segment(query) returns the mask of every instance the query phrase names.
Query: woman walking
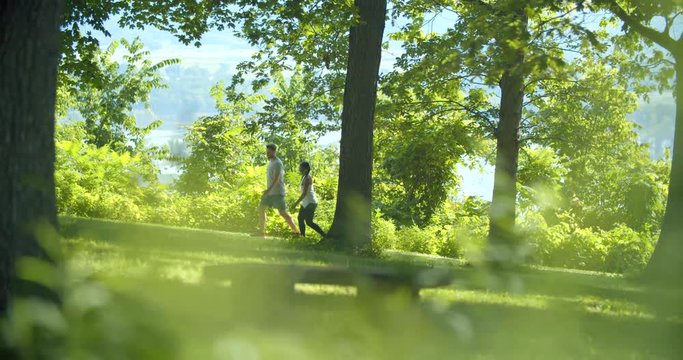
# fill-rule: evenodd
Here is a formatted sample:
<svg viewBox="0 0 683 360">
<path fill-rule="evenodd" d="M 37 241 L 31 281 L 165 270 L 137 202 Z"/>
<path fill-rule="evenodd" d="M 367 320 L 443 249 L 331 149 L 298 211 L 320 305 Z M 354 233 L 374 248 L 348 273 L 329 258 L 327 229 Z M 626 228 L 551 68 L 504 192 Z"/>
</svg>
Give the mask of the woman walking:
<svg viewBox="0 0 683 360">
<path fill-rule="evenodd" d="M 313 179 L 310 173 L 311 168 L 308 162 L 304 161 L 299 166 L 299 171 L 302 176 L 302 179 L 300 185 L 301 194 L 299 198 L 293 205 L 294 209 L 300 202 L 301 204 L 298 216 L 299 230 L 302 236 L 305 236 L 306 226 L 307 225 L 318 233 L 324 238 L 326 234 L 324 232 L 318 225 L 313 222 L 314 213 L 317 207 L 317 201 L 313 186 Z"/>
</svg>

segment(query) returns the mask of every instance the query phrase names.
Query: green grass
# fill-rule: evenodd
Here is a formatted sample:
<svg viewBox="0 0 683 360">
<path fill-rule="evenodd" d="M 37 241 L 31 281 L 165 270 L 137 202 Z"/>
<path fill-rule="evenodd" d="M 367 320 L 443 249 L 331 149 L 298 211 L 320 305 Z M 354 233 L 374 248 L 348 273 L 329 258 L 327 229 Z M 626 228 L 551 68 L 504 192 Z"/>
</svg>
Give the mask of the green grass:
<svg viewBox="0 0 683 360">
<path fill-rule="evenodd" d="M 302 250 L 299 244 L 276 238 L 255 238 L 242 234 L 75 218 L 62 218 L 69 269 L 78 284 L 90 284 L 93 277 L 105 286 L 109 299 L 102 311 L 125 304 L 120 311 L 120 321 L 130 321 L 129 332 L 137 332 L 137 322 L 145 319 L 145 329 L 130 341 L 151 353 L 190 359 L 334 359 L 360 358 L 415 359 L 467 358 L 486 359 L 632 359 L 679 358 L 683 353 L 678 340 L 683 333 L 679 313 L 658 309 L 652 295 L 627 278 L 611 274 L 541 268 L 528 268 L 513 273 L 495 274 L 477 268 L 465 267 L 455 260 L 392 251 L 377 259 L 355 258 L 327 252 Z M 279 292 L 277 279 L 252 281 L 249 291 L 207 281 L 202 274 L 207 266 L 237 263 L 298 264 L 322 266 L 386 266 L 409 265 L 453 267 L 457 280 L 449 287 L 422 291 L 419 303 L 411 302 L 408 296 L 357 297 L 354 287 L 297 284 L 294 297 Z M 74 323 L 87 324 L 79 317 Z"/>
</svg>

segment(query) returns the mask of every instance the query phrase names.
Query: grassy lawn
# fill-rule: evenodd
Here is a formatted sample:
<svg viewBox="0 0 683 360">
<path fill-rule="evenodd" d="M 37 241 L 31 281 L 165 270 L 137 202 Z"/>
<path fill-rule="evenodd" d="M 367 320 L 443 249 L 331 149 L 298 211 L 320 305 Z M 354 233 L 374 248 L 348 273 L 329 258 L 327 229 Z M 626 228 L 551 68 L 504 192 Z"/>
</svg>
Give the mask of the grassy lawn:
<svg viewBox="0 0 683 360">
<path fill-rule="evenodd" d="M 99 303 L 105 313 L 100 320 L 116 329 L 97 327 L 103 332 L 109 331 L 137 344 L 136 352 L 159 358 L 179 357 L 185 359 L 435 359 L 458 358 L 491 359 L 666 359 L 683 357 L 683 329 L 680 314 L 657 307 L 659 296 L 645 291 L 628 279 L 617 275 L 555 269 L 528 268 L 514 273 L 496 274 L 465 266 L 451 259 L 388 251 L 381 259 L 366 259 L 302 249 L 301 245 L 279 238 L 259 239 L 240 234 L 65 217 L 62 221 L 70 272 L 84 285 L 73 287 L 71 301 Z M 206 279 L 204 271 L 209 266 L 243 263 L 290 264 L 331 267 L 415 265 L 452 268 L 457 277 L 451 286 L 421 291 L 419 302 L 412 301 L 406 294 L 360 297 L 353 287 L 297 284 L 294 296 L 281 291 L 277 279 L 249 279 L 248 289 Z M 91 332 L 90 320 L 80 319 L 83 334 Z M 104 287 L 88 281 L 95 277 Z"/>
</svg>

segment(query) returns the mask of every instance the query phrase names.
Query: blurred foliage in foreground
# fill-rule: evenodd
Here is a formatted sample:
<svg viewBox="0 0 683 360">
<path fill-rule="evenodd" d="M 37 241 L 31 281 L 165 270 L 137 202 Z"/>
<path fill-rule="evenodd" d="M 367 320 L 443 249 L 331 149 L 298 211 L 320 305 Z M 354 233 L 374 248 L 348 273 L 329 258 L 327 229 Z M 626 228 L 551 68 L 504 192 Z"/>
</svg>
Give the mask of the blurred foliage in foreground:
<svg viewBox="0 0 683 360">
<path fill-rule="evenodd" d="M 61 306 L 23 298 L 15 302 L 9 319 L 2 324 L 4 342 L 22 358 L 117 359 L 127 358 L 144 359 L 434 359 L 457 358 L 496 359 L 680 359 L 683 324 L 679 307 L 662 307 L 652 300 L 663 295 L 634 285 L 621 276 L 577 271 L 539 270 L 492 274 L 481 270 L 455 267 L 456 279 L 452 286 L 434 290 L 422 290 L 419 303 L 400 293 L 358 297 L 353 287 L 298 284 L 294 294 L 283 292 L 280 278 L 250 280 L 247 288 L 209 279 L 204 275 L 208 266 L 238 264 L 279 264 L 356 267 L 372 264 L 386 266 L 426 265 L 431 266 L 454 266 L 445 258 L 394 254 L 383 260 L 347 257 L 322 252 L 298 251 L 289 244 L 276 239 L 256 239 L 240 234 L 69 218 L 61 218 L 67 238 L 63 241 L 66 262 L 58 268 L 36 263 L 23 265 L 21 274 L 59 289 L 65 296 Z"/>
</svg>

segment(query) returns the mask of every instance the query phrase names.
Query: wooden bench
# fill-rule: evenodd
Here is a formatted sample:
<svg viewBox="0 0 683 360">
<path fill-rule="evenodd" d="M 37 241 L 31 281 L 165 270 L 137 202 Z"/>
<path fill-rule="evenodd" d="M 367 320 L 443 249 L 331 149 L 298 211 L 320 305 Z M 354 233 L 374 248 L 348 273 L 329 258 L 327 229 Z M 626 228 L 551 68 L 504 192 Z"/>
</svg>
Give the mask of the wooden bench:
<svg viewBox="0 0 683 360">
<path fill-rule="evenodd" d="M 454 275 L 452 270 L 448 268 L 403 267 L 367 266 L 354 267 L 251 263 L 234 264 L 209 266 L 204 269 L 204 278 L 210 281 L 224 281 L 229 280 L 235 289 L 246 290 L 259 284 L 267 283 L 270 289 L 274 291 L 278 288 L 287 292 L 294 293 L 294 284 L 313 284 L 355 286 L 359 297 L 372 294 L 403 292 L 409 293 L 414 299 L 419 298 L 419 290 L 425 288 L 432 288 L 450 285 L 453 281 Z"/>
</svg>

